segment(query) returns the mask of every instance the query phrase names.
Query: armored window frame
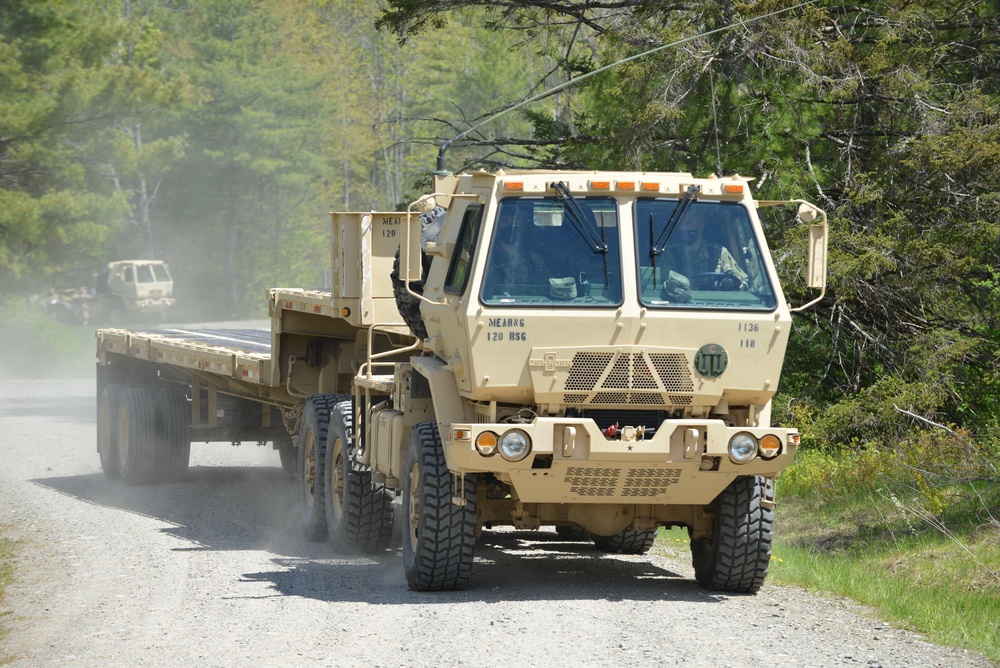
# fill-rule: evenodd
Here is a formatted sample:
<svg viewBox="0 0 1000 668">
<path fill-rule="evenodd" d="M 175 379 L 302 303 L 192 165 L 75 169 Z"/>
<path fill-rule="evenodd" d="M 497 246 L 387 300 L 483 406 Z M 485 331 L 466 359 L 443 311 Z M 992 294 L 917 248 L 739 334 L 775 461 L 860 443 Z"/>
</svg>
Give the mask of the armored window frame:
<svg viewBox="0 0 1000 668">
<path fill-rule="evenodd" d="M 478 246 L 479 233 L 481 226 L 483 206 L 475 204 L 469 206 L 464 213 L 455 248 L 451 258 L 444 285 L 445 292 L 453 294 L 464 294 L 471 275 L 470 270 L 475 260 L 475 253 Z"/>
</svg>

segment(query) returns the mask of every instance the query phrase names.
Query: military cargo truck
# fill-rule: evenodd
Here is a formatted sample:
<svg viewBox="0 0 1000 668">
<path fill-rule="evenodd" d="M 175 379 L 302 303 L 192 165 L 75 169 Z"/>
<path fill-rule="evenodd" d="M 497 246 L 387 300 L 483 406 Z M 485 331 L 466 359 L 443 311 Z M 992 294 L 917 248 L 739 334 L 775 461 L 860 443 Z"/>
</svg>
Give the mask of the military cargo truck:
<svg viewBox="0 0 1000 668">
<path fill-rule="evenodd" d="M 337 553 L 379 553 L 389 546 L 396 498 L 401 502 L 403 571 L 412 590 L 463 589 L 472 574 L 477 536 L 494 526 L 530 529 L 553 525 L 565 539 L 586 539 L 602 551 L 638 554 L 649 551 L 659 526 L 687 528 L 696 578 L 707 589 L 755 593 L 768 571 L 775 513 L 774 478 L 791 462 L 800 440 L 796 428 L 771 426 L 770 416 L 792 320 L 758 216 L 761 206 L 791 205 L 808 241 L 807 283 L 820 299 L 826 283 L 826 214 L 807 202 L 754 201 L 749 179 L 672 173 L 552 171 L 500 171 L 437 176 L 434 193 L 420 198 L 404 212 L 331 214 L 331 291 L 271 289 L 268 296 L 270 331 L 102 330 L 97 331 L 98 450 L 105 475 L 136 484 L 180 479 L 187 466 L 192 441 L 272 442 L 297 480 L 300 524 L 308 540 L 329 540 Z"/>
<path fill-rule="evenodd" d="M 44 303 L 46 308 L 56 320 L 65 324 L 97 324 L 120 325 L 126 322 L 140 322 L 158 320 L 174 305 L 173 282 L 167 263 L 160 260 L 120 260 L 107 263 L 95 274 L 92 288 L 84 287 L 59 291 L 51 290 Z"/>
</svg>

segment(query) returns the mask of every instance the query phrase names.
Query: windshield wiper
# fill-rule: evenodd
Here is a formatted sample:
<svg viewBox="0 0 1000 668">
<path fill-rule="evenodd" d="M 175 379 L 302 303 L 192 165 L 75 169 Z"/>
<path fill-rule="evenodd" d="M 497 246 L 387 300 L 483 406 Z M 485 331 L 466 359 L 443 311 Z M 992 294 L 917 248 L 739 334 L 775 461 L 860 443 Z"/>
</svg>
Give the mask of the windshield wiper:
<svg viewBox="0 0 1000 668">
<path fill-rule="evenodd" d="M 608 251 L 608 246 L 604 238 L 603 227 L 600 232 L 596 229 L 564 182 L 555 182 L 550 185 L 557 192 L 557 199 L 564 203 L 569 218 L 583 239 L 595 254 L 600 253 L 606 256 Z"/>
<path fill-rule="evenodd" d="M 679 224 L 681 218 L 690 206 L 697 198 L 698 193 L 700 193 L 701 187 L 697 185 L 690 185 L 678 203 L 656 242 L 651 244 L 650 251 L 650 256 L 655 262 L 655 258 L 663 253 Z M 651 242 L 652 240 L 652 213 L 650 220 L 651 228 Z"/>
</svg>

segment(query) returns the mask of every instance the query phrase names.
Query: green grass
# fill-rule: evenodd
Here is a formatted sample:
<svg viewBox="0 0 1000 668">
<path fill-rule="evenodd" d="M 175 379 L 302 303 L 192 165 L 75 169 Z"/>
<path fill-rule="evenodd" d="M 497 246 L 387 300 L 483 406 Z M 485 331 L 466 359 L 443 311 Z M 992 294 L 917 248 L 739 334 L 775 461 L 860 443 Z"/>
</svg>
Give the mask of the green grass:
<svg viewBox="0 0 1000 668">
<path fill-rule="evenodd" d="M 0 640 L 6 635 L 7 629 L 3 619 L 11 613 L 3 609 L 2 601 L 3 603 L 5 592 L 5 588 L 13 581 L 14 559 L 14 545 L 5 535 L 4 528 L 0 525 Z M 0 656 L 0 663 L 4 663 L 4 657 Z"/>
<path fill-rule="evenodd" d="M 932 451 L 924 451 L 925 465 L 919 469 L 907 465 L 903 457 L 912 458 L 917 444 L 904 453 L 896 451 L 830 454 L 804 451 L 779 480 L 776 540 L 769 580 L 781 584 L 790 584 L 848 597 L 873 608 L 881 618 L 922 634 L 935 643 L 973 650 L 1000 662 L 1000 488 L 985 475 L 976 483 L 947 476 L 958 467 L 952 462 L 932 461 Z"/>
</svg>

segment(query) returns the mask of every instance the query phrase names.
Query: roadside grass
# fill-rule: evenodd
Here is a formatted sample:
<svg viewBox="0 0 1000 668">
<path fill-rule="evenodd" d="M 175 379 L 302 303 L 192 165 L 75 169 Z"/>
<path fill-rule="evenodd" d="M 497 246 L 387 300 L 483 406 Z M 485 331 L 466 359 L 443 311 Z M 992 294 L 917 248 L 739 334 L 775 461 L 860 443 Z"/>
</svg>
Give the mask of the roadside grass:
<svg viewBox="0 0 1000 668">
<path fill-rule="evenodd" d="M 4 638 L 9 631 L 5 622 L 5 617 L 9 617 L 11 613 L 3 609 L 2 603 L 4 599 L 6 586 L 10 584 L 13 580 L 14 562 L 14 543 L 6 537 L 4 531 L 4 527 L 0 526 L 0 641 Z M 0 664 L 6 663 L 4 657 L 0 654 Z"/>
<path fill-rule="evenodd" d="M 804 450 L 779 479 L 776 539 L 769 578 L 776 583 L 791 584 L 848 597 L 874 608 L 883 619 L 922 634 L 935 643 L 974 650 L 995 661 L 1000 661 L 1000 490 L 994 479 L 931 475 L 932 465 L 918 472 L 909 471 L 896 452 L 880 453 L 881 465 L 866 468 L 865 457 L 872 458 L 872 453 L 828 453 Z"/>
<path fill-rule="evenodd" d="M 78 325 L 71 326 L 57 323 L 37 307 L 25 304 L 9 302 L 0 304 L 0 378 L 11 379 L 64 378 L 80 378 L 94 374 L 96 351 L 94 327 Z"/>
</svg>

